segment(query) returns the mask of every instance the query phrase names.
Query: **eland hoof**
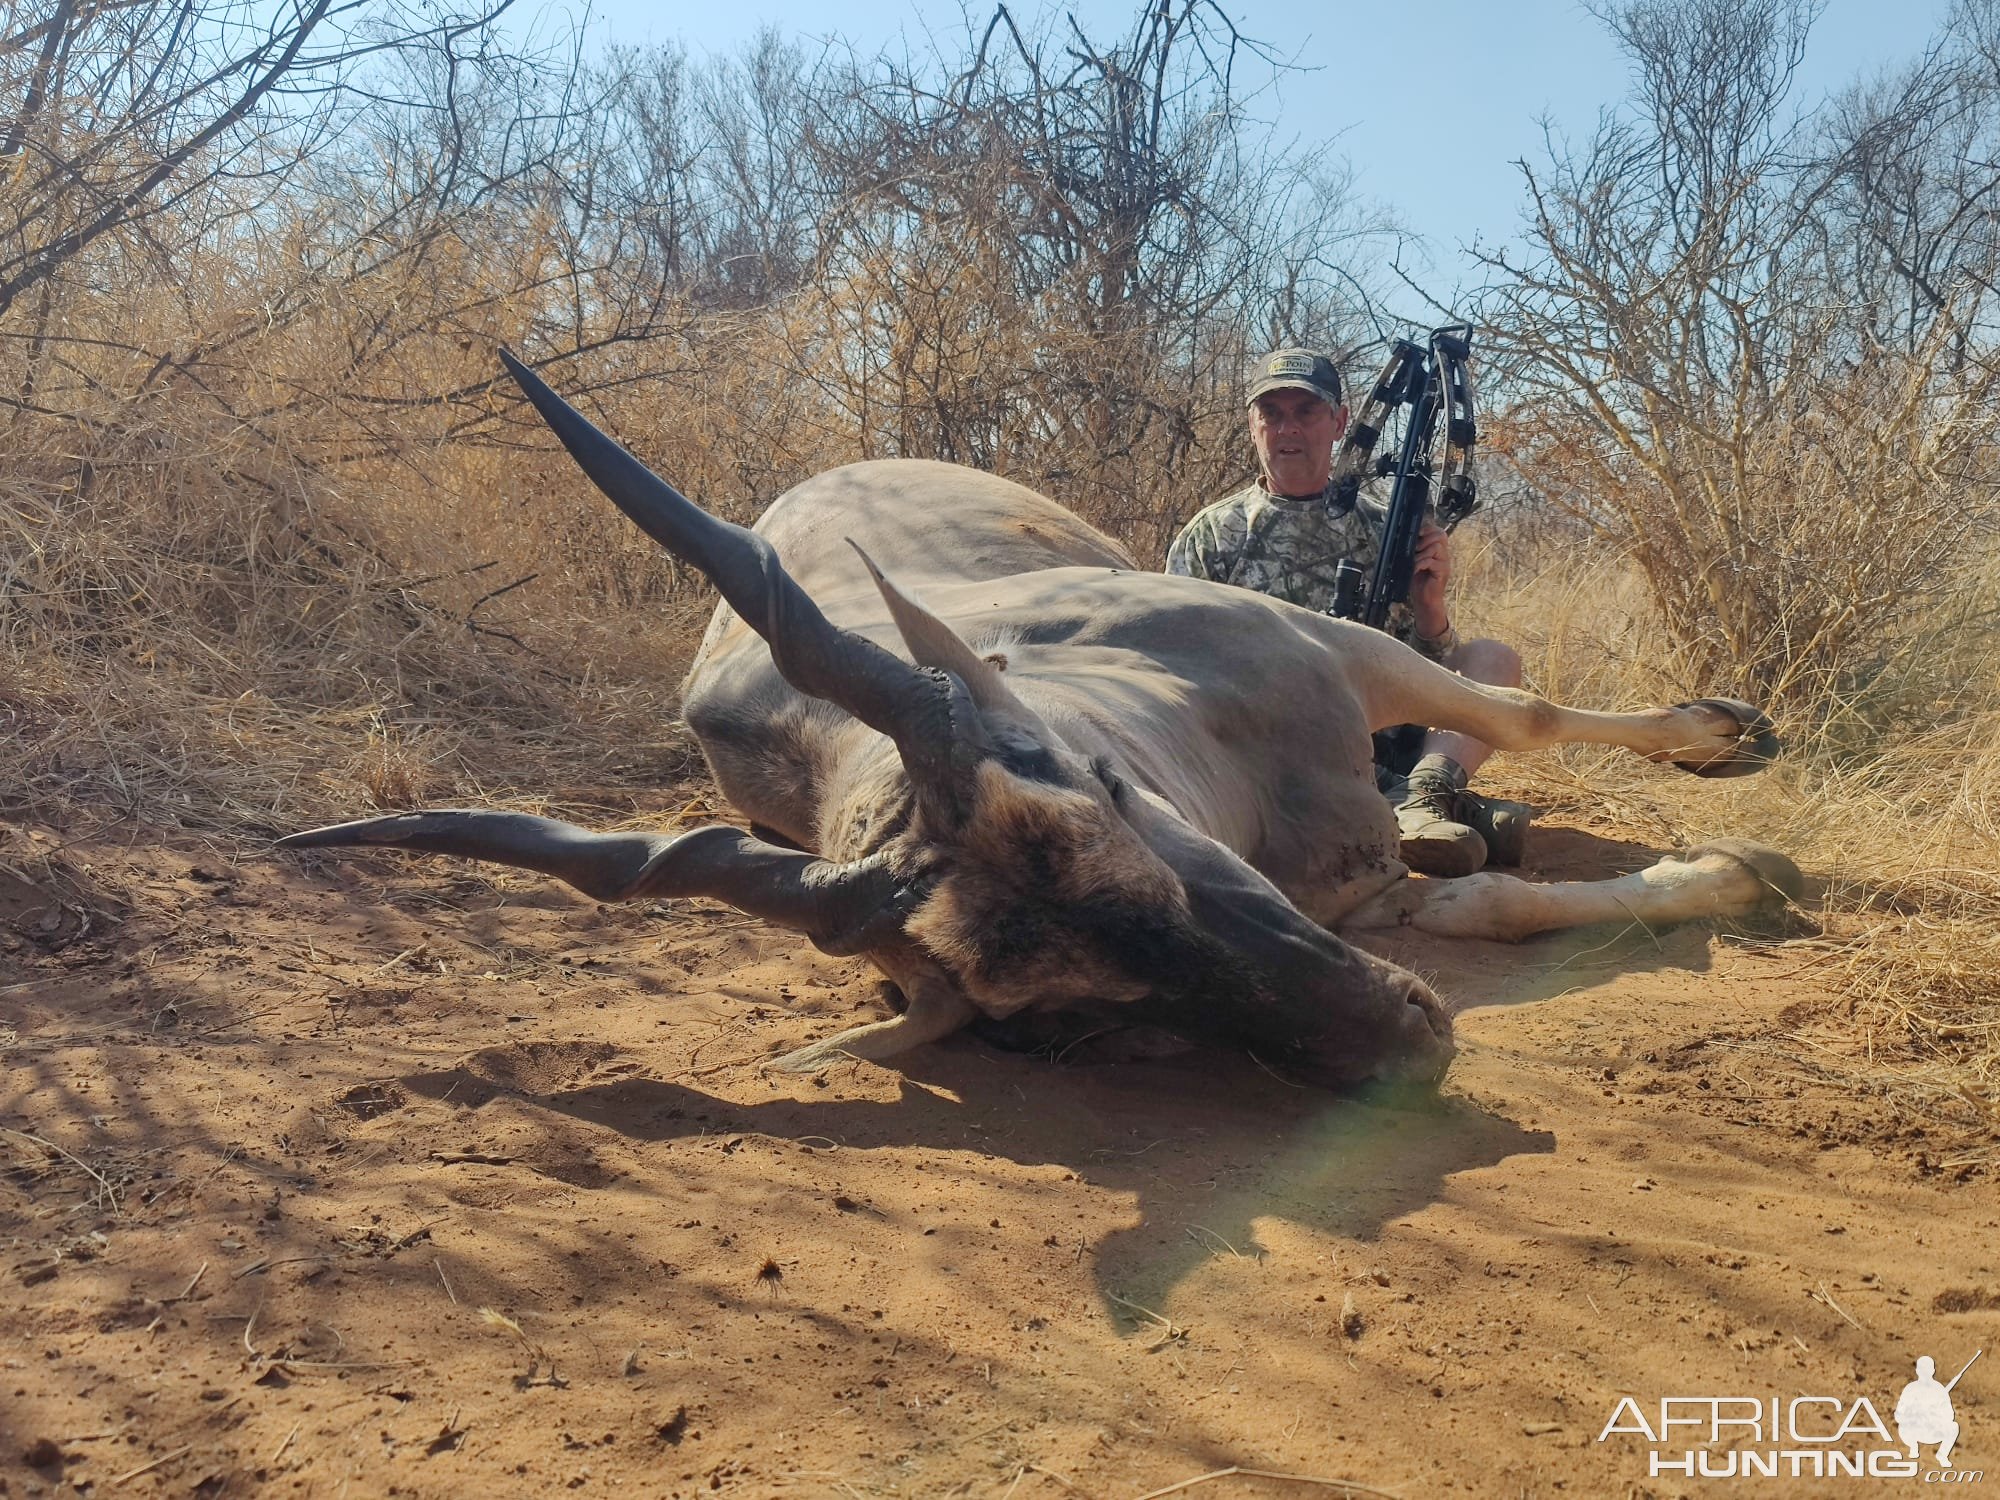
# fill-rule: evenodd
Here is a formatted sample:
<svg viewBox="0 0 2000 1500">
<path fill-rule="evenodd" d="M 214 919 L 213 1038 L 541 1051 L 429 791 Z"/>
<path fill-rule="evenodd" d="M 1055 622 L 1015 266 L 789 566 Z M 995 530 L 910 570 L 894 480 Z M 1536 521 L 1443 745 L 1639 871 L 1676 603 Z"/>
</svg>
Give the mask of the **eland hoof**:
<svg viewBox="0 0 2000 1500">
<path fill-rule="evenodd" d="M 1707 855 L 1716 855 L 1729 860 L 1753 873 L 1763 886 L 1763 905 L 1781 905 L 1801 901 L 1806 884 L 1802 873 L 1793 861 L 1779 851 L 1752 841 L 1730 838 L 1718 838 L 1689 849 L 1678 857 L 1691 863 Z"/>
<path fill-rule="evenodd" d="M 1754 774 L 1764 769 L 1780 753 L 1781 745 L 1770 719 L 1762 710 L 1739 700 L 1719 698 L 1705 698 L 1675 705 L 1679 709 L 1705 710 L 1727 717 L 1734 725 L 1735 744 L 1702 760 L 1672 759 L 1674 766 L 1695 775 L 1710 778 L 1736 777 Z"/>
</svg>

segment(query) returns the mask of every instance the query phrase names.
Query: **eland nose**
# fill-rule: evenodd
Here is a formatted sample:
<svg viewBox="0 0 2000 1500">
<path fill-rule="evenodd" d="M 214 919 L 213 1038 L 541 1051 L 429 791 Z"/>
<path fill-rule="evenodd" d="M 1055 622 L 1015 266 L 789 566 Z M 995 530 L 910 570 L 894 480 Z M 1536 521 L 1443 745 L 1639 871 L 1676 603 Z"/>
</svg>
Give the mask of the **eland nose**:
<svg viewBox="0 0 2000 1500">
<path fill-rule="evenodd" d="M 1451 1019 L 1436 994 L 1420 980 L 1412 977 L 1405 992 L 1401 1034 L 1397 1045 L 1384 1060 L 1377 1076 L 1386 1081 L 1434 1084 L 1441 1081 L 1456 1053 Z"/>
</svg>

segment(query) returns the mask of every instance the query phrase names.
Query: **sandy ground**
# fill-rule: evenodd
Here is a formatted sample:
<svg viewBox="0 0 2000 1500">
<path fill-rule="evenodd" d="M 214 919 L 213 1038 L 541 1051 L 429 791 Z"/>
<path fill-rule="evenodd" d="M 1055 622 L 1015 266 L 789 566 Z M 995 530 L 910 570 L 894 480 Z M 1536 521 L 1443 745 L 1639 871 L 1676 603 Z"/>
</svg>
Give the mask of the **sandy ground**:
<svg viewBox="0 0 2000 1500">
<path fill-rule="evenodd" d="M 188 842 L 84 840 L 16 824 L 0 841 L 0 1495 L 343 1495 L 1142 1496 L 1231 1465 L 1304 1478 L 1221 1477 L 1177 1493 L 1224 1497 L 1337 1494 L 1336 1477 L 1404 1497 L 1714 1493 L 1716 1482 L 1649 1474 L 1649 1451 L 1679 1459 L 1706 1431 L 1655 1448 L 1630 1430 L 1598 1440 L 1622 1396 L 1656 1417 L 1661 1396 L 1867 1397 L 1886 1420 L 1920 1353 L 1948 1372 L 1987 1349 L 1953 1395 L 1963 1432 L 1954 1465 L 2000 1485 L 2000 1205 L 1992 1183 L 1800 1060 L 1850 1043 L 1826 1021 L 1813 948 L 1684 931 L 1546 939 L 1520 947 L 1389 944 L 1461 1008 L 1462 1055 L 1435 1109 L 1391 1109 L 1298 1088 L 1243 1059 L 1193 1054 L 1125 1065 L 1007 1055 L 969 1038 L 923 1052 L 902 1072 L 858 1064 L 816 1082 L 763 1074 L 757 1064 L 880 1005 L 872 972 L 715 906 L 601 908 L 545 881 L 448 865 L 232 858 Z M 1651 854 L 1602 830 L 1542 833 L 1541 872 L 1613 873 Z M 1726 1484 L 1729 1492 L 1873 1493 L 1889 1480 Z"/>
</svg>

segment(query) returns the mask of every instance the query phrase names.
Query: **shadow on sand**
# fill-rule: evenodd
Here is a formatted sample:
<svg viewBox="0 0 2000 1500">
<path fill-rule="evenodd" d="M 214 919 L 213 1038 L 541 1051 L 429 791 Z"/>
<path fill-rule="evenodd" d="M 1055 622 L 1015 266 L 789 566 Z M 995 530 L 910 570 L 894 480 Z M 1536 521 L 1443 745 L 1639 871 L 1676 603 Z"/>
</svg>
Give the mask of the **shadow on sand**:
<svg viewBox="0 0 2000 1500">
<path fill-rule="evenodd" d="M 1452 1096 L 1386 1104 L 1299 1088 L 1275 1078 L 1247 1061 L 1207 1054 L 1116 1066 L 1068 1067 L 990 1051 L 971 1039 L 958 1039 L 911 1059 L 897 1100 L 777 1098 L 742 1104 L 666 1080 L 624 1079 L 532 1093 L 509 1086 L 506 1048 L 473 1055 L 451 1069 L 410 1074 L 401 1082 L 414 1093 L 475 1108 L 502 1094 L 616 1131 L 635 1141 L 673 1140 L 722 1131 L 748 1131 L 791 1140 L 830 1139 L 851 1152 L 922 1146 L 984 1154 L 1023 1165 L 1065 1167 L 1086 1183 L 1133 1195 L 1139 1222 L 1094 1246 L 1098 1292 L 1153 1305 L 1216 1253 L 1256 1254 L 1255 1220 L 1269 1216 L 1363 1240 L 1440 1197 L 1446 1178 L 1523 1153 L 1550 1153 L 1555 1141 Z"/>
</svg>

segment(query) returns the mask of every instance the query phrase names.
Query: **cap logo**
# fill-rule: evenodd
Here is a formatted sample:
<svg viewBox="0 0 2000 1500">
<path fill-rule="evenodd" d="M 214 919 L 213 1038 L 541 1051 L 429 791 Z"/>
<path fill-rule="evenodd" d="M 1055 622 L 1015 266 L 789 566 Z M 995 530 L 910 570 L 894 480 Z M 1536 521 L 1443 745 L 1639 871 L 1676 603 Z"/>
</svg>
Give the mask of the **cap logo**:
<svg viewBox="0 0 2000 1500">
<path fill-rule="evenodd" d="M 1300 377 L 1312 378 L 1316 362 L 1312 357 L 1292 355 L 1273 358 L 1268 365 L 1269 376 Z"/>
</svg>

